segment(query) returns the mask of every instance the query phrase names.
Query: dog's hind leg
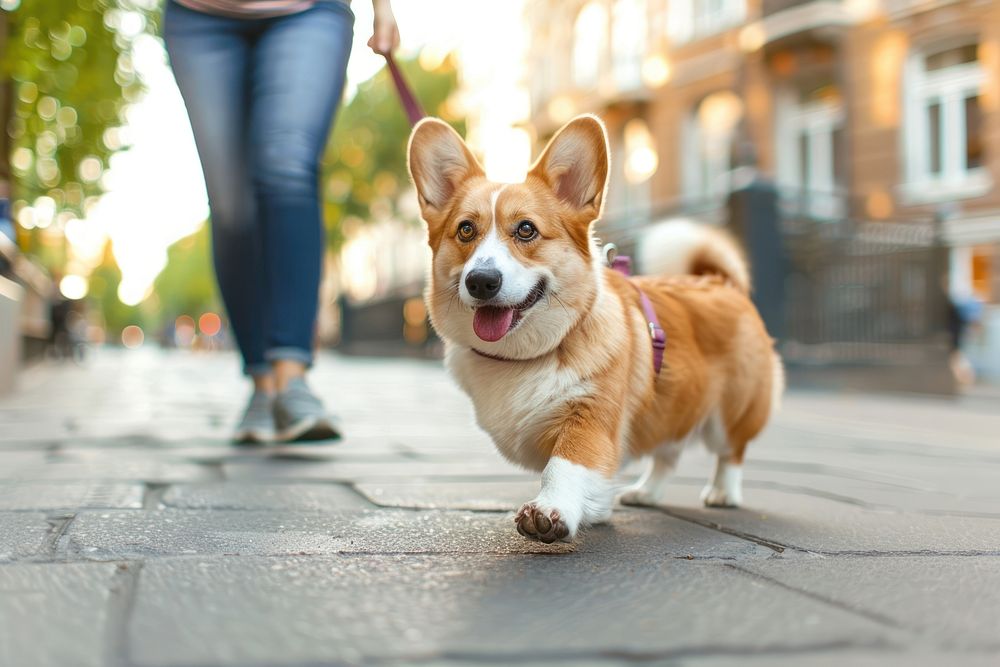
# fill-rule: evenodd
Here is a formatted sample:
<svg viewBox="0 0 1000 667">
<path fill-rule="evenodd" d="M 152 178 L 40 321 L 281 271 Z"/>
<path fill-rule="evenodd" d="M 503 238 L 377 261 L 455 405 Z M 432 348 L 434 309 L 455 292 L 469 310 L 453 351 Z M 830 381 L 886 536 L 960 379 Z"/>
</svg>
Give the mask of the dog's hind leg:
<svg viewBox="0 0 1000 667">
<path fill-rule="evenodd" d="M 650 463 L 645 473 L 635 485 L 624 492 L 620 497 L 620 502 L 625 505 L 644 506 L 656 506 L 665 504 L 669 484 L 668 480 L 676 468 L 677 462 L 684 447 L 684 442 L 670 442 L 659 446 L 652 454 Z"/>
<path fill-rule="evenodd" d="M 732 508 L 739 507 L 742 503 L 742 464 L 734 462 L 730 456 L 718 456 L 714 473 L 708 484 L 704 488 L 701 495 L 702 502 L 709 507 L 728 507 Z"/>
<path fill-rule="evenodd" d="M 707 507 L 738 507 L 742 502 L 742 489 L 743 457 L 747 442 L 734 442 L 734 438 L 728 434 L 720 420 L 710 420 L 704 431 L 704 444 L 717 458 L 714 472 L 701 494 L 701 499 Z"/>
</svg>

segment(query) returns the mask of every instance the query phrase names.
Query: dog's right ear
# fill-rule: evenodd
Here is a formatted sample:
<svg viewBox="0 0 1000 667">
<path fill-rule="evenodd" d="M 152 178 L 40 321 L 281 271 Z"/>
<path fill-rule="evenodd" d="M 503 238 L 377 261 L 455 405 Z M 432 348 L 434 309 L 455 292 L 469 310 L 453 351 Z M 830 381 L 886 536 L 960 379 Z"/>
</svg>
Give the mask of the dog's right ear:
<svg viewBox="0 0 1000 667">
<path fill-rule="evenodd" d="M 461 182 L 469 177 L 485 173 L 460 136 L 450 125 L 436 118 L 425 118 L 416 125 L 410 137 L 408 148 L 408 167 L 417 190 L 423 218 L 428 221 L 443 214 Z"/>
</svg>

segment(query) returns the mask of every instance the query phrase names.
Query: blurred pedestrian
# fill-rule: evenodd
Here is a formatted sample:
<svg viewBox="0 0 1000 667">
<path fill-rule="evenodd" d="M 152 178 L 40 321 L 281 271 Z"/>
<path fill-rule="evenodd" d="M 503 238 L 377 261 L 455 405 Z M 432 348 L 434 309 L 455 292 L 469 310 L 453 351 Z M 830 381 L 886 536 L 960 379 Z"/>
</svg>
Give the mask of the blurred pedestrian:
<svg viewBox="0 0 1000 667">
<path fill-rule="evenodd" d="M 969 386 L 975 383 L 976 377 L 974 368 L 964 353 L 963 348 L 970 328 L 980 322 L 983 310 L 983 303 L 971 292 L 957 295 L 951 293 L 948 297 L 948 320 L 950 343 L 951 348 L 949 362 L 951 370 L 959 386 Z"/>
<path fill-rule="evenodd" d="M 354 16 L 348 0 L 167 0 L 164 19 L 165 42 L 178 85 L 187 106 L 206 181 L 211 213 L 214 265 L 223 300 L 254 391 L 234 437 L 240 442 L 313 440 L 339 436 L 336 425 L 304 380 L 312 361 L 324 236 L 319 200 L 319 163 L 343 89 L 353 35 Z M 388 54 L 398 45 L 399 35 L 389 0 L 373 0 L 375 32 L 367 44 L 377 53 Z"/>
</svg>

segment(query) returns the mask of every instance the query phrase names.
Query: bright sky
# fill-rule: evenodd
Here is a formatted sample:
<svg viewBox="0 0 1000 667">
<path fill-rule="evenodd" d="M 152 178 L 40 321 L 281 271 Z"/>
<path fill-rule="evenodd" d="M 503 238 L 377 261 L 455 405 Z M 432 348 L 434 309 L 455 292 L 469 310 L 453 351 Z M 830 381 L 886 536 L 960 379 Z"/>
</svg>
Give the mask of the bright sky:
<svg viewBox="0 0 1000 667">
<path fill-rule="evenodd" d="M 167 246 L 196 230 L 209 213 L 197 155 L 184 107 L 159 40 L 145 36 L 136 44 L 135 67 L 149 87 L 145 98 L 128 110 L 128 134 L 132 148 L 113 157 L 105 176 L 108 192 L 88 215 L 87 227 L 94 234 L 108 234 L 112 239 L 115 257 L 124 273 L 118 296 L 126 303 L 139 303 L 148 293 L 153 281 L 165 265 Z M 484 109 L 484 129 L 519 113 L 525 102 L 518 100 L 513 111 L 507 99 L 503 115 L 489 109 L 482 99 L 515 84 L 516 68 L 509 65 L 522 44 L 521 0 L 498 2 L 482 0 L 399 0 L 394 4 L 401 35 L 401 54 L 408 57 L 427 47 L 443 51 L 456 50 L 460 54 L 476 106 Z M 383 59 L 365 46 L 371 34 L 372 8 L 369 0 L 354 0 L 353 7 L 357 17 L 353 51 L 348 71 L 348 94 L 382 67 Z"/>
</svg>

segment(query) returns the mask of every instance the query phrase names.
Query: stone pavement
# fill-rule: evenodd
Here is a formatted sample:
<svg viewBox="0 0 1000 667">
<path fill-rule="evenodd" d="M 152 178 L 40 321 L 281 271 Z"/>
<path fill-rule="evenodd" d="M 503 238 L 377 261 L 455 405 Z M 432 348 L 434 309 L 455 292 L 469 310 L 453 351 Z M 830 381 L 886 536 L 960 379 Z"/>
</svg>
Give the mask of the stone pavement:
<svg viewBox="0 0 1000 667">
<path fill-rule="evenodd" d="M 471 407 L 435 362 L 323 358 L 313 383 L 344 418 L 348 438 L 338 445 L 239 449 L 224 442 L 227 428 L 245 397 L 232 357 L 146 351 L 102 353 L 84 367 L 45 365 L 28 372 L 18 393 L 0 400 L 0 663 L 3 667 L 114 665 L 604 665 L 628 663 L 684 665 L 999 665 L 1000 650 L 1000 411 L 992 401 L 791 393 L 777 422 L 749 451 L 745 510 L 706 510 L 697 501 L 710 461 L 700 448 L 685 453 L 670 506 L 660 510 L 618 509 L 610 525 L 592 528 L 574 545 L 528 543 L 513 530 L 512 510 L 537 490 L 537 477 L 504 464 L 472 422 Z"/>
</svg>

